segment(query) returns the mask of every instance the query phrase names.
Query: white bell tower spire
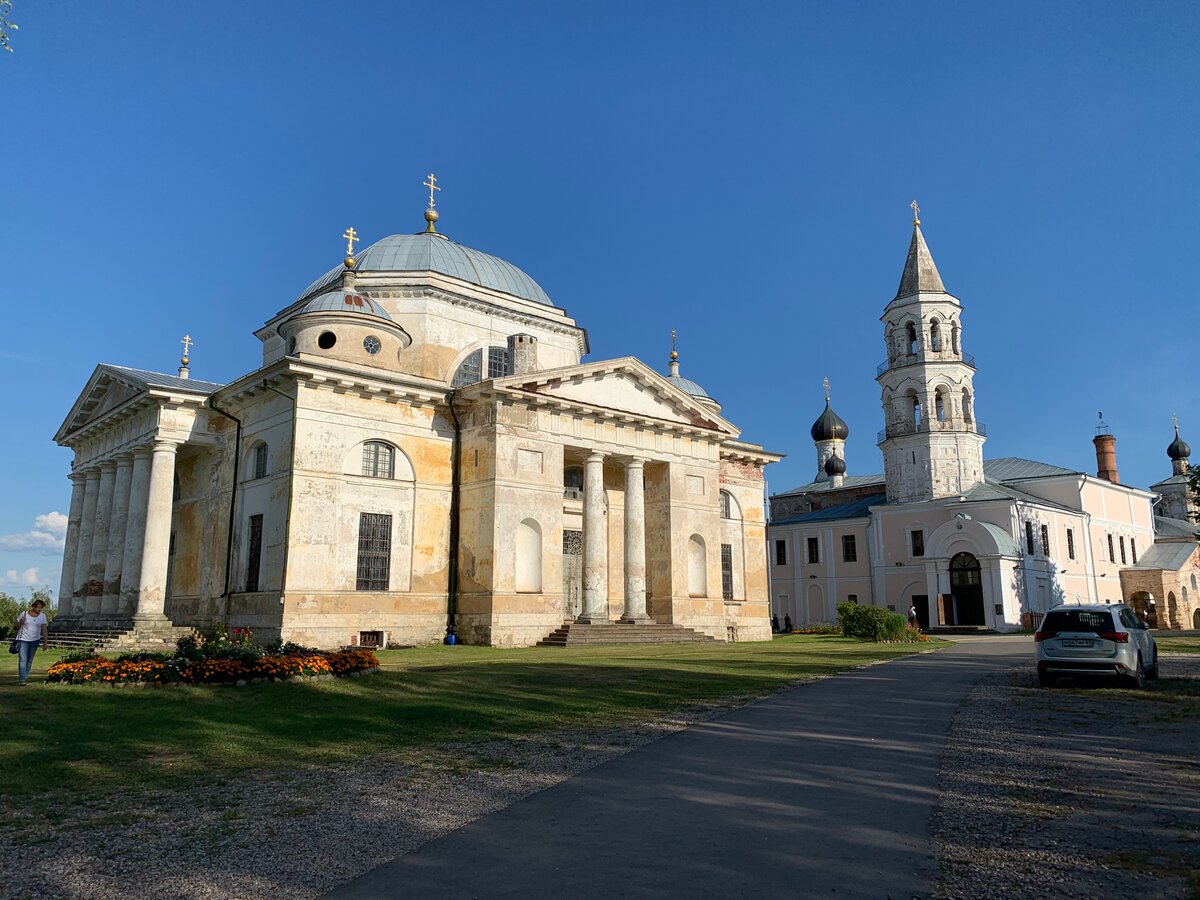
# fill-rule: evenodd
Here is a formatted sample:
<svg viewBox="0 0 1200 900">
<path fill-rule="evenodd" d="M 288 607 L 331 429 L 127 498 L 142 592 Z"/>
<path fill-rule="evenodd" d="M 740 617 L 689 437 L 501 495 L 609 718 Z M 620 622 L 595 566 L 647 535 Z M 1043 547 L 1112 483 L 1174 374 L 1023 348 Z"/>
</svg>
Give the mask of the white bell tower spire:
<svg viewBox="0 0 1200 900">
<path fill-rule="evenodd" d="M 920 501 L 963 494 L 984 480 L 982 452 L 986 431 L 976 420 L 973 382 L 974 358 L 964 353 L 960 303 L 944 286 L 923 235 L 914 200 L 913 234 L 898 291 L 882 315 L 888 358 L 877 368 L 886 428 L 878 437 L 884 455 L 887 497 L 892 502 Z"/>
</svg>

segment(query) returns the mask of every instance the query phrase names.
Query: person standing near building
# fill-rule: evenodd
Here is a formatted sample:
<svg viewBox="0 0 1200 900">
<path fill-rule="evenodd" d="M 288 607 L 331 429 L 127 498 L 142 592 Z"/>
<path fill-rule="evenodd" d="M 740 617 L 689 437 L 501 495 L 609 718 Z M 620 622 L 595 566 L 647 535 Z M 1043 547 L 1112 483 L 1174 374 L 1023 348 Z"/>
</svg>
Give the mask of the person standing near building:
<svg viewBox="0 0 1200 900">
<path fill-rule="evenodd" d="M 908 623 L 909 627 L 914 629 L 918 628 L 918 616 L 916 607 L 914 605 L 910 607 L 908 615 Z"/>
<path fill-rule="evenodd" d="M 20 685 L 26 685 L 39 642 L 45 650 L 48 637 L 48 621 L 44 612 L 45 602 L 38 598 L 31 605 L 30 609 L 19 616 L 15 628 L 15 638 L 18 648 L 18 672 Z"/>
</svg>

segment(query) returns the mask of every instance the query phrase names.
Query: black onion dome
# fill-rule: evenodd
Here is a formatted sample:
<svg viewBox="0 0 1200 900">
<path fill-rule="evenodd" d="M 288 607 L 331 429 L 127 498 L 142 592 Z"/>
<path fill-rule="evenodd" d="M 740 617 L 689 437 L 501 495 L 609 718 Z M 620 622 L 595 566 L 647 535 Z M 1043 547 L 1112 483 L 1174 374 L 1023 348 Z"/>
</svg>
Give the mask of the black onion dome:
<svg viewBox="0 0 1200 900">
<path fill-rule="evenodd" d="M 824 471 L 826 475 L 832 477 L 845 474 L 846 468 L 845 462 L 838 455 L 833 454 L 824 463 Z"/>
<path fill-rule="evenodd" d="M 1170 459 L 1175 461 L 1189 458 L 1191 453 L 1191 447 L 1180 437 L 1178 428 L 1176 428 L 1174 439 L 1167 449 L 1167 454 Z"/>
<path fill-rule="evenodd" d="M 822 441 L 838 439 L 845 440 L 848 436 L 849 430 L 845 421 L 832 410 L 828 399 L 826 399 L 825 410 L 814 423 L 811 429 L 811 436 L 814 441 Z"/>
</svg>

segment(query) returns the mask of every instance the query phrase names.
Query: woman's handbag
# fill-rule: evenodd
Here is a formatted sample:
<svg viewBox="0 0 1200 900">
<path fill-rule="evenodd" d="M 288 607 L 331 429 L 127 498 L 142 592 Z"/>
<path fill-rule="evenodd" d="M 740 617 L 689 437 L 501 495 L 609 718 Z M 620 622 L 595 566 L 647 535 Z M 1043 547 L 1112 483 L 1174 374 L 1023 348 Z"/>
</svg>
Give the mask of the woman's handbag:
<svg viewBox="0 0 1200 900">
<path fill-rule="evenodd" d="M 19 651 L 18 637 L 25 618 L 24 612 L 21 617 L 17 622 L 15 634 L 10 642 L 8 650 L 9 654 L 17 654 Z"/>
</svg>

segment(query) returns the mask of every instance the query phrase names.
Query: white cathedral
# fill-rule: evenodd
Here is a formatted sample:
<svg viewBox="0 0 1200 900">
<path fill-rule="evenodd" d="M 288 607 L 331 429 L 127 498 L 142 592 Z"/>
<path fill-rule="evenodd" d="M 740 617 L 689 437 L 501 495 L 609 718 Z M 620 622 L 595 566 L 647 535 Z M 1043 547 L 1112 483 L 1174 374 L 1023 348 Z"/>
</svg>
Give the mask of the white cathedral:
<svg viewBox="0 0 1200 900">
<path fill-rule="evenodd" d="M 1114 437 L 1103 424 L 1093 440 L 1098 464 L 1094 475 L 1024 458 L 983 459 L 986 429 L 978 420 L 973 380 L 976 360 L 968 353 L 961 302 L 946 290 L 914 214 L 913 232 L 899 287 L 882 314 L 886 359 L 877 368 L 885 426 L 876 437 L 885 462 L 882 475 L 847 475 L 844 451 L 850 428 L 831 408 L 827 382 L 825 410 L 811 427 L 817 466 L 813 481 L 770 498 L 769 563 L 773 612 L 796 625 L 834 621 L 839 603 L 875 604 L 906 614 L 913 608 L 922 627 L 972 626 L 1007 631 L 1035 625 L 1051 604 L 1128 601 L 1164 627 L 1200 627 L 1197 591 L 1200 557 L 1185 482 L 1189 449 L 1178 436 L 1168 449 L 1174 475 L 1151 491 L 1119 483 Z"/>
<path fill-rule="evenodd" d="M 769 638 L 763 468 L 781 457 L 743 440 L 716 400 L 681 374 L 674 350 L 666 376 L 632 357 L 580 362 L 589 349 L 587 332 L 516 265 L 456 243 L 437 231 L 432 176 L 425 231 L 388 236 L 355 254 L 351 228 L 346 260 L 323 274 L 253 333 L 261 341 L 262 365 L 227 385 L 190 378 L 186 353 L 177 376 L 103 364 L 96 368 L 54 439 L 74 451 L 69 519 L 56 630 L 89 630 L 135 643 L 169 639 L 181 627 L 219 623 L 310 645 L 405 645 L 440 640 L 450 627 L 469 643 L 527 646 L 541 641 L 664 639 L 755 640 Z"/>
</svg>

